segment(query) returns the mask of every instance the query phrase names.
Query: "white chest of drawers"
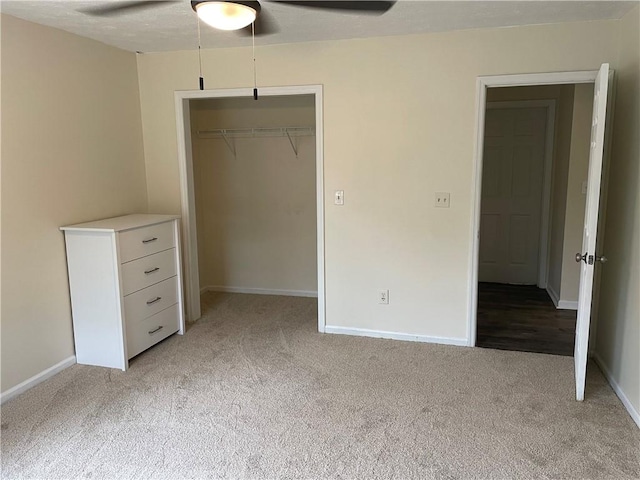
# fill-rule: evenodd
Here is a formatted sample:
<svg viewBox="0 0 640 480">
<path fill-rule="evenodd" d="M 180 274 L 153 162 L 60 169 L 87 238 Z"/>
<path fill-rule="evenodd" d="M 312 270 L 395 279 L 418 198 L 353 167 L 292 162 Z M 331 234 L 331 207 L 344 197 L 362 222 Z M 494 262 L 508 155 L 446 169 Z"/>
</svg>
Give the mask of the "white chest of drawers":
<svg viewBox="0 0 640 480">
<path fill-rule="evenodd" d="M 74 335 L 77 362 L 83 364 L 126 369 L 131 358 L 176 332 L 180 334 L 184 333 L 184 324 L 179 233 L 179 216 L 137 214 L 62 227 L 64 231 L 72 308 Z"/>
</svg>

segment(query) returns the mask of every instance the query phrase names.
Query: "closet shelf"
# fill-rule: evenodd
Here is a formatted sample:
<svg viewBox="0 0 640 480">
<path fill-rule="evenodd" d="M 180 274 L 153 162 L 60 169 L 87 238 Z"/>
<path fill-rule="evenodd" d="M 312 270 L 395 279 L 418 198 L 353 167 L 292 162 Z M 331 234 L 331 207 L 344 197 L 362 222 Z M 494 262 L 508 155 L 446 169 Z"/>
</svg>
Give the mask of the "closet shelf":
<svg viewBox="0 0 640 480">
<path fill-rule="evenodd" d="M 278 127 L 276 128 L 253 128 L 229 129 L 198 130 L 197 135 L 202 138 L 240 138 L 263 137 L 283 137 L 287 136 L 292 137 L 307 136 L 311 136 L 315 135 L 315 127 Z"/>
<path fill-rule="evenodd" d="M 232 153 L 236 156 L 236 149 L 234 144 L 229 140 L 236 138 L 276 137 L 287 137 L 294 153 L 298 157 L 297 141 L 294 141 L 294 138 L 305 136 L 315 136 L 315 127 L 278 127 L 276 128 L 257 128 L 227 129 L 197 130 L 198 137 L 204 139 L 211 139 L 222 138 L 225 142 Z"/>
</svg>

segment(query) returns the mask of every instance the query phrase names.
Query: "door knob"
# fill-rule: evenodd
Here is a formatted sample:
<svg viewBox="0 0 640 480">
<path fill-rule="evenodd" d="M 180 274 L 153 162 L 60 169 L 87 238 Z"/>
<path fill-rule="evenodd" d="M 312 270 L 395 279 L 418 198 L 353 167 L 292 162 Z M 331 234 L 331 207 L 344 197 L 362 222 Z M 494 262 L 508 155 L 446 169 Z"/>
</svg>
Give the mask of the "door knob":
<svg viewBox="0 0 640 480">
<path fill-rule="evenodd" d="M 594 261 L 598 261 L 602 263 L 606 263 L 608 260 L 605 256 L 589 255 L 586 253 L 584 254 L 576 253 L 575 257 L 575 261 L 579 264 L 582 260 L 583 261 L 589 265 L 593 265 Z"/>
</svg>

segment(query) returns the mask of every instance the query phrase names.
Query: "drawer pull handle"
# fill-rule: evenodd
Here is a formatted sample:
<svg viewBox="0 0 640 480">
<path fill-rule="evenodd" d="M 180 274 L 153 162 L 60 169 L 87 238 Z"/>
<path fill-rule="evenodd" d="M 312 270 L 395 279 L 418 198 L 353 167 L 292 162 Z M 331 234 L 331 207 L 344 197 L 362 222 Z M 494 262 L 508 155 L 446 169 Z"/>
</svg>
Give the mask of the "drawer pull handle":
<svg viewBox="0 0 640 480">
<path fill-rule="evenodd" d="M 153 238 L 142 240 L 143 245 L 144 244 L 147 244 L 155 241 L 159 239 L 157 237 L 153 237 Z"/>
<path fill-rule="evenodd" d="M 161 326 L 159 326 L 155 329 L 148 332 L 149 335 L 153 335 L 152 334 L 157 332 L 161 330 L 163 328 L 162 324 Z"/>
<path fill-rule="evenodd" d="M 152 273 L 156 273 L 155 272 L 159 271 L 159 267 L 155 267 L 155 268 L 149 270 L 145 270 L 144 272 L 147 276 L 148 275 Z"/>
<path fill-rule="evenodd" d="M 163 298 L 159 296 L 154 299 L 146 302 L 147 305 L 151 305 L 155 303 L 156 303 L 162 299 Z"/>
</svg>

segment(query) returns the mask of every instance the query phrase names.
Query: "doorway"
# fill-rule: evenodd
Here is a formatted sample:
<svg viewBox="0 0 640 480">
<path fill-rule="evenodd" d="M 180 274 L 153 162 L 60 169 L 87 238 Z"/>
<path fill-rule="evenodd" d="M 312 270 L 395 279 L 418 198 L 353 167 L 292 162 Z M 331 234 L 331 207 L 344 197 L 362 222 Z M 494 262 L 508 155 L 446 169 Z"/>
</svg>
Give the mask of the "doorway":
<svg viewBox="0 0 640 480">
<path fill-rule="evenodd" d="M 484 148 L 484 135 L 487 94 L 489 88 L 527 86 L 579 84 L 593 84 L 594 88 L 589 140 L 588 173 L 586 187 L 586 204 L 583 224 L 581 249 L 573 257 L 580 265 L 574 352 L 574 370 L 576 385 L 576 399 L 580 401 L 584 398 L 588 350 L 592 310 L 597 310 L 597 293 L 594 295 L 594 283 L 597 287 L 596 265 L 607 260 L 597 246 L 603 234 L 601 209 L 604 210 L 604 202 L 600 202 L 601 195 L 606 199 L 606 168 L 603 168 L 603 162 L 610 147 L 610 141 L 605 140 L 605 130 L 611 120 L 611 109 L 606 107 L 611 104 L 612 90 L 610 86 L 613 76 L 608 64 L 602 64 L 598 71 L 510 75 L 490 77 L 479 77 L 477 81 L 477 112 L 474 186 L 473 203 L 471 261 L 470 281 L 468 337 L 470 346 L 477 346 L 478 287 L 481 214 L 481 201 Z"/>
<path fill-rule="evenodd" d="M 568 84 L 524 87 L 488 88 L 485 121 L 481 202 L 477 336 L 477 346 L 493 348 L 572 356 L 575 339 L 575 327 L 580 268 L 573 260 L 575 252 L 580 250 L 586 195 L 582 187 L 587 185 L 590 125 L 593 94 L 593 84 Z"/>
<path fill-rule="evenodd" d="M 226 89 L 222 90 L 192 91 L 175 91 L 177 133 L 182 201 L 182 231 L 184 242 L 186 310 L 188 321 L 194 321 L 201 317 L 201 287 L 208 287 L 212 285 L 201 285 L 200 276 L 200 263 L 198 257 L 198 239 L 199 231 L 197 225 L 196 190 L 194 170 L 194 146 L 191 140 L 193 129 L 191 123 L 192 101 L 210 101 L 223 100 L 227 102 L 244 102 L 249 98 L 253 102 L 253 89 Z M 315 157 L 315 271 L 318 302 L 318 330 L 324 333 L 325 317 L 324 225 L 323 137 L 322 86 L 302 86 L 300 87 L 278 87 L 260 88 L 259 98 L 268 101 L 277 97 L 298 99 L 305 97 L 313 107 L 313 132 L 315 140 L 310 147 Z M 257 124 L 253 126 L 245 126 L 243 132 L 254 130 L 251 135 L 256 134 L 256 130 L 263 129 L 257 134 L 278 130 L 282 136 L 279 140 L 285 141 L 295 152 L 298 147 L 297 131 L 287 131 L 286 125 L 263 127 Z M 231 138 L 231 128 L 212 128 L 209 132 L 202 135 L 215 135 L 232 156 L 241 152 L 237 148 L 238 139 Z M 304 290 L 308 294 L 316 294 L 308 290 Z M 274 292 L 253 292 L 257 293 L 276 293 Z"/>
</svg>

